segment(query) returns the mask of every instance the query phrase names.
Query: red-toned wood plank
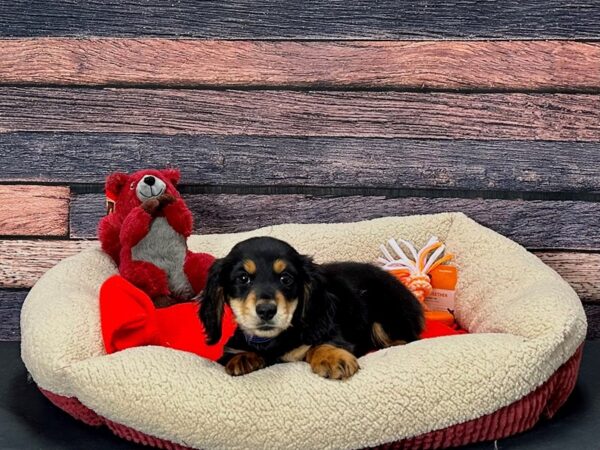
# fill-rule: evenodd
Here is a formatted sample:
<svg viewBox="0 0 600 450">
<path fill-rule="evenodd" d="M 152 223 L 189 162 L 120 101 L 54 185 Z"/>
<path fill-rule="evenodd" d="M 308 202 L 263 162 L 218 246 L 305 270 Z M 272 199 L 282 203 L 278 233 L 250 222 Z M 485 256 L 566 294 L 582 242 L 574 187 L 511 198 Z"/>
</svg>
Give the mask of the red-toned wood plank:
<svg viewBox="0 0 600 450">
<path fill-rule="evenodd" d="M 15 236 L 66 236 L 68 232 L 69 201 L 70 191 L 68 187 L 54 186 L 12 185 L 0 185 L 0 235 Z"/>
<path fill-rule="evenodd" d="M 76 253 L 97 244 L 95 241 L 53 240 L 1 240 L 0 245 L 0 287 L 17 288 L 31 287 L 39 278 L 45 272 L 61 260 Z"/>
<path fill-rule="evenodd" d="M 149 39 L 92 39 L 41 38 L 0 40 L 0 84 L 110 85 L 227 86 L 383 87 L 388 88 L 457 89 L 515 89 L 526 90 L 553 89 L 591 89 L 600 87 L 600 43 L 593 42 L 547 41 L 427 41 L 423 42 L 373 41 L 318 42 L 228 41 Z"/>
<path fill-rule="evenodd" d="M 279 91 L 104 89 L 24 88 L 0 87 L 0 132 L 23 131 L 124 132 L 187 134 L 301 136 L 344 136 L 425 138 L 555 140 L 600 141 L 600 97 L 595 95 L 574 94 L 472 94 L 385 92 L 353 92 L 339 91 L 317 92 Z"/>
<path fill-rule="evenodd" d="M 582 300 L 600 302 L 600 283 L 599 279 L 600 269 L 600 253 L 562 252 L 549 252 L 536 252 L 536 255 L 565 278 L 577 291 Z"/>
</svg>

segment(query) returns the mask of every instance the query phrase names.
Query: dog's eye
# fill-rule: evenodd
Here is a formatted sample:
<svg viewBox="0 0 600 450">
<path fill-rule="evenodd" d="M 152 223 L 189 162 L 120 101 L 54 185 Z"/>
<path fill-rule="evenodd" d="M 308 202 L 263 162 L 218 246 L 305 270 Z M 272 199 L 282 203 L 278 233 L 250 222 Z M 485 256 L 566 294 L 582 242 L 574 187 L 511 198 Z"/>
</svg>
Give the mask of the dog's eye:
<svg viewBox="0 0 600 450">
<path fill-rule="evenodd" d="M 136 183 L 134 182 L 133 181 L 130 185 L 130 190 L 132 190 L 136 187 Z"/>
<path fill-rule="evenodd" d="M 287 273 L 283 273 L 282 275 L 281 273 L 280 282 L 285 286 L 290 286 L 293 284 L 294 280 L 294 279 L 291 275 Z"/>
<path fill-rule="evenodd" d="M 248 274 L 245 273 L 240 275 L 236 278 L 237 283 L 242 284 L 249 284 L 250 282 L 250 278 Z"/>
</svg>

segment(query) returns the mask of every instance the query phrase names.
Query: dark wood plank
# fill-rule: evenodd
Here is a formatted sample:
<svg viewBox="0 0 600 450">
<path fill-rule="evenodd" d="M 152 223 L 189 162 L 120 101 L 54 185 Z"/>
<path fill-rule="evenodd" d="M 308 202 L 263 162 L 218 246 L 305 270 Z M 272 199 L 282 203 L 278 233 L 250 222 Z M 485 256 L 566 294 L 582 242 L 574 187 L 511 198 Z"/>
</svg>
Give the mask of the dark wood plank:
<svg viewBox="0 0 600 450">
<path fill-rule="evenodd" d="M 0 341 L 20 341 L 20 315 L 21 307 L 24 301 L 28 291 L 23 289 L 0 289 Z"/>
<path fill-rule="evenodd" d="M 66 236 L 68 232 L 68 223 L 70 191 L 68 187 L 58 186 L 3 185 L 0 186 L 0 235 L 11 236 Z"/>
<path fill-rule="evenodd" d="M 451 41 L 413 42 L 378 41 L 318 42 L 224 41 L 148 39 L 16 39 L 0 40 L 0 84 L 87 85 L 240 86 L 278 87 L 283 86 L 330 88 L 347 87 L 413 89 L 562 90 L 586 90 L 600 88 L 600 44 L 564 41 L 463 42 Z"/>
<path fill-rule="evenodd" d="M 584 310 L 585 310 L 588 322 L 588 326 L 587 339 L 600 339 L 600 304 L 596 304 L 584 303 Z"/>
<path fill-rule="evenodd" d="M 0 288 L 24 288 L 31 287 L 39 278 L 45 272 L 63 259 L 79 252 L 96 244 L 96 241 L 52 240 L 0 240 L 0 247 L 2 251 L 0 255 Z"/>
<path fill-rule="evenodd" d="M 580 94 L 473 94 L 385 92 L 309 91 L 247 91 L 114 89 L 12 88 L 0 88 L 0 132 L 21 131 L 130 132 L 175 134 L 251 135 L 276 136 L 340 136 L 424 138 L 558 140 L 600 141 L 600 96 Z"/>
<path fill-rule="evenodd" d="M 353 186 L 368 186 L 378 188 L 425 188 L 546 192 L 558 191 L 574 193 L 600 191 L 600 154 L 596 143 L 527 141 L 412 140 L 367 138 L 288 138 L 231 136 L 221 137 L 180 135 L 168 136 L 141 134 L 67 133 L 0 133 L 0 180 L 75 183 L 103 183 L 106 174 L 116 170 L 134 171 L 144 167 L 177 166 L 182 171 L 182 183 L 203 185 L 280 186 L 300 185 L 344 187 Z"/>
<path fill-rule="evenodd" d="M 600 7 L 597 2 L 566 2 L 558 0 L 513 0 L 480 2 L 475 0 L 429 1 L 357 0 L 353 1 L 325 0 L 306 2 L 272 0 L 201 2 L 186 0 L 166 3 L 155 0 L 93 0 L 83 3 L 73 0 L 58 0 L 51 3 L 39 0 L 16 0 L 6 3 L 0 11 L 0 36 L 161 36 L 242 39 L 270 38 L 331 39 L 350 38 L 395 39 L 460 38 L 475 39 L 596 38 L 600 36 Z"/>
<path fill-rule="evenodd" d="M 393 215 L 404 215 L 434 213 L 448 211 L 461 211 L 483 224 L 530 248 L 557 248 L 600 249 L 600 228 L 596 226 L 600 211 L 600 202 L 495 200 L 444 198 L 389 198 L 373 196 L 319 197 L 300 195 L 254 195 L 193 194 L 184 196 L 198 223 L 198 229 L 203 233 L 215 233 L 245 231 L 272 224 L 291 223 L 325 223 L 355 221 Z M 75 195 L 72 200 L 71 217 L 71 236 L 78 238 L 95 237 L 97 223 L 104 213 L 104 200 L 101 194 Z"/>
<path fill-rule="evenodd" d="M 290 138 L 229 136 L 223 137 L 177 135 L 171 136 L 141 134 L 67 133 L 0 133 L 0 181 L 36 181 L 72 183 L 103 183 L 106 174 L 116 170 L 133 171 L 145 167 L 177 166 L 182 170 L 182 183 L 207 185 L 278 186 L 302 185 L 343 187 L 352 186 L 368 186 L 378 188 L 428 188 L 540 192 L 557 191 L 574 193 L 600 191 L 600 154 L 597 143 L 526 141 L 415 140 L 367 138 Z"/>
<path fill-rule="evenodd" d="M 574 287 L 583 301 L 594 302 L 600 302 L 600 284 L 598 281 L 598 274 L 600 274 L 600 253 L 568 252 L 557 252 L 550 251 L 546 252 L 536 252 L 536 255 L 546 264 L 554 269 Z"/>
</svg>

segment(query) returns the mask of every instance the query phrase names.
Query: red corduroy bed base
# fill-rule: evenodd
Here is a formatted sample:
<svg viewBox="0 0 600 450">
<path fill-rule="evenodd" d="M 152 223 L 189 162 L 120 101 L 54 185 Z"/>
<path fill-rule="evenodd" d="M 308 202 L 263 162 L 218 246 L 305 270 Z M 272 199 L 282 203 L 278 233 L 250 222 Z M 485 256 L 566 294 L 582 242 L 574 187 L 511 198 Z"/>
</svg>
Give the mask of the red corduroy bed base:
<svg viewBox="0 0 600 450">
<path fill-rule="evenodd" d="M 411 450 L 429 450 L 449 448 L 483 441 L 500 439 L 530 429 L 543 417 L 551 418 L 565 402 L 575 386 L 582 356 L 582 345 L 572 357 L 555 372 L 548 381 L 529 394 L 518 401 L 489 414 L 473 420 L 396 442 L 382 445 L 378 449 Z M 93 426 L 105 425 L 116 435 L 127 440 L 167 450 L 188 450 L 188 447 L 142 433 L 131 428 L 104 418 L 82 404 L 78 399 L 61 396 L 40 388 L 41 392 L 54 404 L 75 418 Z"/>
</svg>

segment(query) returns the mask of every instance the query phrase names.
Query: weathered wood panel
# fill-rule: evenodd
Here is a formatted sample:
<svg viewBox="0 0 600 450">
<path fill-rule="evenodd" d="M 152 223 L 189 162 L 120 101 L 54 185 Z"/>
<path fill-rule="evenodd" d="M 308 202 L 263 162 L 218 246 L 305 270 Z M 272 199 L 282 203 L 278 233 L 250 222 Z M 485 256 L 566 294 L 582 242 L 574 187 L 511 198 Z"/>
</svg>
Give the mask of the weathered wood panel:
<svg viewBox="0 0 600 450">
<path fill-rule="evenodd" d="M 0 288 L 27 288 L 32 286 L 42 274 L 61 260 L 77 253 L 86 248 L 97 245 L 96 241 L 55 240 L 51 241 L 45 240 L 6 240 L 0 242 L 4 251 L 0 254 Z M 589 302 L 600 302 L 600 282 L 597 276 L 589 278 L 586 276 L 591 273 L 598 273 L 598 262 L 600 258 L 600 254 L 583 252 L 536 252 L 539 256 L 561 274 L 573 287 L 583 299 Z M 573 261 L 577 261 L 576 265 Z"/>
<path fill-rule="evenodd" d="M 583 301 L 595 301 L 600 302 L 600 283 L 598 280 L 600 273 L 600 254 L 596 253 L 568 252 L 549 252 L 536 252 L 536 254 L 546 264 L 551 267 L 556 271 L 575 288 Z"/>
<path fill-rule="evenodd" d="M 285 223 L 325 223 L 355 221 L 387 216 L 434 213 L 449 211 L 461 211 L 483 224 L 530 248 L 563 248 L 600 249 L 600 228 L 596 226 L 600 212 L 600 202 L 495 200 L 443 198 L 389 198 L 374 196 L 319 197 L 292 194 L 276 195 L 194 194 L 184 196 L 198 223 L 198 228 L 203 233 L 215 233 L 245 231 L 264 226 Z M 103 194 L 84 194 L 73 196 L 71 213 L 71 236 L 79 238 L 95 237 L 97 222 L 105 214 Z"/>
<path fill-rule="evenodd" d="M 1 240 L 0 245 L 0 287 L 19 288 L 31 287 L 41 275 L 61 260 L 93 245 L 97 245 L 96 241 L 54 240 Z"/>
<path fill-rule="evenodd" d="M 594 304 L 587 303 L 583 304 L 586 314 L 588 322 L 588 330 L 586 338 L 589 339 L 600 339 L 600 304 Z"/>
<path fill-rule="evenodd" d="M 20 131 L 125 132 L 185 134 L 299 136 L 343 136 L 423 138 L 557 140 L 600 141 L 600 96 L 584 94 L 459 94 L 441 93 L 317 91 L 249 91 L 113 89 L 13 88 L 0 88 L 0 132 Z"/>
<path fill-rule="evenodd" d="M 224 136 L 209 136 L 83 133 L 0 133 L 0 180 L 43 181 L 70 183 L 103 183 L 105 175 L 116 170 L 133 171 L 141 168 L 175 166 L 181 169 L 183 182 L 187 184 L 256 186 L 282 186 L 299 185 L 344 187 L 349 186 L 368 186 L 378 188 L 425 188 L 578 193 L 600 191 L 600 154 L 597 143 L 526 141 L 422 140 L 366 138 L 307 138 Z"/>
<path fill-rule="evenodd" d="M 66 236 L 68 232 L 68 223 L 70 191 L 68 187 L 52 186 L 4 185 L 0 185 L 0 235 L 11 236 Z"/>
<path fill-rule="evenodd" d="M 357 0 L 353 1 L 323 0 L 307 2 L 271 0 L 202 2 L 187 0 L 166 3 L 155 0 L 93 0 L 83 3 L 72 0 L 59 0 L 51 2 L 36 0 L 14 0 L 3 5 L 0 11 L 0 36 L 161 36 L 242 39 L 247 38 L 352 39 L 421 39 L 458 38 L 475 39 L 598 38 L 600 34 L 600 7 L 597 2 L 566 2 L 558 0 L 506 0 L 501 2 L 468 0 L 432 1 Z"/>
<path fill-rule="evenodd" d="M 0 289 L 0 341 L 20 341 L 20 310 L 28 291 L 19 289 Z"/>
<path fill-rule="evenodd" d="M 323 42 L 223 41 L 147 39 L 63 39 L 20 39 L 0 40 L 0 84 L 80 85 L 243 86 L 273 87 L 286 86 L 325 88 L 352 87 L 411 89 L 568 90 L 600 89 L 600 44 L 563 41 L 457 42 L 448 41 L 418 42 L 379 41 Z"/>
</svg>

